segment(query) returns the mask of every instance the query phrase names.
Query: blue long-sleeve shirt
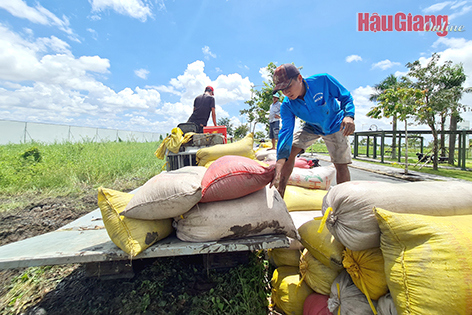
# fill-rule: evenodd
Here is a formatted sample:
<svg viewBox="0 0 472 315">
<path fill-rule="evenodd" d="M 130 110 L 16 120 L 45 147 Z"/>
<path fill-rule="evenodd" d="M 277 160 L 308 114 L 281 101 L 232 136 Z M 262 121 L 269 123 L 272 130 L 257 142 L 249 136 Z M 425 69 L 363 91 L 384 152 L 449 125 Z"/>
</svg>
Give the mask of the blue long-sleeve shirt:
<svg viewBox="0 0 472 315">
<path fill-rule="evenodd" d="M 352 97 L 349 91 L 336 80 L 335 78 L 328 74 L 318 74 L 304 79 L 306 91 L 304 99 L 299 99 L 291 100 L 287 97 L 285 97 L 280 109 L 282 121 L 282 127 L 279 133 L 277 149 L 277 160 L 282 159 L 287 159 L 290 155 L 293 139 L 293 135 L 295 123 L 295 117 L 299 117 L 312 129 L 314 134 L 325 135 L 332 134 L 340 130 L 340 126 L 344 117 L 354 117 L 355 111 Z"/>
</svg>

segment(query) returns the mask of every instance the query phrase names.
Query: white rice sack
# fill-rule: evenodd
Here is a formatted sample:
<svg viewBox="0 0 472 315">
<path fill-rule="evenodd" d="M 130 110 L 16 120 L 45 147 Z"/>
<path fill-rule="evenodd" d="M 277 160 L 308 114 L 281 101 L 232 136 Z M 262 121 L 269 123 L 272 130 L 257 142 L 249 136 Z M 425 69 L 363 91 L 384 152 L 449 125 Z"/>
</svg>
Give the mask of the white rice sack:
<svg viewBox="0 0 472 315">
<path fill-rule="evenodd" d="M 377 309 L 378 315 L 396 315 L 398 314 L 392 297 L 390 293 L 387 293 L 387 294 L 383 296 L 378 299 Z"/>
<path fill-rule="evenodd" d="M 223 239 L 233 239 L 257 235 L 276 234 L 284 234 L 295 239 L 299 239 L 298 232 L 293 223 L 289 213 L 282 198 L 278 192 L 274 187 L 270 188 L 268 187 L 240 198 L 230 200 L 218 201 L 206 203 L 199 203 L 182 216 L 174 218 L 174 226 L 177 232 L 177 236 L 180 240 L 194 242 L 215 241 Z"/>
<path fill-rule="evenodd" d="M 365 315 L 374 314 L 373 310 L 368 301 L 366 296 L 359 290 L 353 282 L 349 274 L 344 269 L 334 281 L 331 287 L 330 297 L 328 300 L 328 308 L 331 313 L 345 315 Z M 376 308 L 376 301 L 373 301 L 373 307 Z"/>
<path fill-rule="evenodd" d="M 167 172 L 163 172 L 153 177 L 149 180 L 139 189 L 121 214 L 129 218 L 147 220 L 152 220 L 172 218 L 188 211 L 202 199 L 202 190 L 201 183 L 204 175 L 207 169 L 201 166 L 187 166 L 179 169 Z"/>
<path fill-rule="evenodd" d="M 327 217 L 326 225 L 335 238 L 346 247 L 352 250 L 358 251 L 376 247 L 380 247 L 380 230 L 373 211 L 375 206 L 392 212 L 418 214 L 437 216 L 444 216 L 472 214 L 472 184 L 457 182 L 427 181 L 403 183 L 392 183 L 369 181 L 350 181 L 331 187 L 323 200 L 322 211 Z M 327 213 L 328 208 L 332 208 Z"/>
<path fill-rule="evenodd" d="M 310 168 L 309 169 L 303 168 L 294 167 L 287 184 L 306 188 L 327 190 L 331 185 L 335 177 L 335 167 L 332 165 L 328 166 L 325 166 Z"/>
<path fill-rule="evenodd" d="M 262 148 L 255 151 L 255 156 L 257 160 L 262 161 L 276 161 L 277 157 L 276 152 L 278 151 L 267 148 Z"/>
</svg>

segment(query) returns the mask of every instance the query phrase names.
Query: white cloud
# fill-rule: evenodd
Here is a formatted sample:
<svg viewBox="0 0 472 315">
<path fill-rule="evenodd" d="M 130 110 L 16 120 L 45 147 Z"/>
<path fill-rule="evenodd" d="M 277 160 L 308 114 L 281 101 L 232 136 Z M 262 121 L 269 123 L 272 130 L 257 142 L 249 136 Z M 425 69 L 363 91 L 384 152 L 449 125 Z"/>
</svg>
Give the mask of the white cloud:
<svg viewBox="0 0 472 315">
<path fill-rule="evenodd" d="M 98 34 L 94 29 L 88 28 L 87 29 L 87 30 L 91 35 L 94 40 L 98 40 Z"/>
<path fill-rule="evenodd" d="M 135 75 L 142 79 L 147 79 L 147 76 L 150 72 L 148 70 L 144 69 L 139 69 L 134 71 Z"/>
<path fill-rule="evenodd" d="M 272 78 L 268 70 L 267 71 L 267 67 L 263 67 L 259 69 L 259 73 L 260 73 L 263 80 L 263 81 L 268 82 L 272 81 Z"/>
<path fill-rule="evenodd" d="M 357 55 L 349 55 L 351 56 L 347 56 L 345 60 L 346 60 L 346 62 L 350 63 L 354 61 L 362 61 L 362 57 Z"/>
<path fill-rule="evenodd" d="M 210 57 L 215 58 L 216 58 L 216 54 L 213 54 L 210 49 L 209 46 L 204 46 L 202 49 L 202 51 L 204 55 L 205 59 L 207 59 L 207 61 Z"/>
<path fill-rule="evenodd" d="M 56 26 L 61 30 L 68 34 L 70 39 L 79 42 L 77 36 L 69 26 L 69 21 L 67 17 L 63 16 L 62 19 L 59 18 L 51 12 L 43 7 L 38 3 L 37 3 L 35 8 L 28 6 L 25 1 L 19 0 L 0 0 L 0 8 L 4 9 L 14 16 L 20 18 L 26 19 L 33 23 L 44 25 L 52 26 Z"/>
<path fill-rule="evenodd" d="M 96 79 L 97 75 L 105 75 L 109 73 L 110 64 L 109 60 L 98 56 L 86 56 L 74 57 L 66 43 L 54 37 L 33 39 L 25 39 L 0 24 L 0 109 L 4 114 L 5 119 L 51 122 L 73 123 L 78 125 L 91 124 L 96 127 L 100 127 L 101 120 L 97 118 L 107 116 L 107 122 L 130 109 L 138 109 L 141 113 L 153 111 L 161 101 L 159 92 L 154 89 L 126 88 L 120 91 L 116 92 Z"/>
<path fill-rule="evenodd" d="M 118 0 L 88 0 L 91 4 L 92 8 L 92 12 L 96 13 L 111 9 L 122 15 L 126 15 L 144 22 L 146 21 L 148 17 L 152 17 L 151 5 L 148 3 L 144 4 L 142 0 L 130 0 L 126 1 Z M 162 1 L 159 3 L 163 4 Z"/>
<path fill-rule="evenodd" d="M 0 24 L 0 112 L 3 119 L 64 124 L 156 132 L 164 133 L 168 132 L 179 123 L 186 121 L 192 112 L 194 97 L 203 93 L 205 86 L 212 85 L 215 89 L 217 118 L 230 117 L 227 110 L 242 107 L 244 102 L 251 97 L 251 81 L 237 73 L 221 74 L 213 81 L 205 72 L 205 62 L 198 60 L 189 64 L 182 74 L 170 80 L 168 84 L 133 88 L 126 87 L 117 92 L 99 80 L 106 80 L 106 76 L 110 74 L 110 60 L 97 56 L 74 56 L 66 43 L 52 37 L 46 38 L 25 38 Z M 145 70 L 137 74 L 147 74 Z"/>
<path fill-rule="evenodd" d="M 381 61 L 372 65 L 372 69 L 379 68 L 383 70 L 389 69 L 390 68 L 394 66 L 400 65 L 400 63 L 398 62 L 393 62 L 387 59 L 382 61 Z"/>
<path fill-rule="evenodd" d="M 294 48 L 292 47 L 291 47 L 286 50 L 290 52 L 294 50 Z"/>
<path fill-rule="evenodd" d="M 424 14 L 439 13 L 443 14 L 448 13 L 452 10 L 453 12 L 448 15 L 448 20 L 450 24 L 456 17 L 464 15 L 468 13 L 472 10 L 472 6 L 466 6 L 471 1 L 446 1 L 444 2 L 437 3 L 426 8 L 422 10 Z M 447 8 L 447 12 L 443 12 L 446 10 Z"/>
<path fill-rule="evenodd" d="M 391 127 L 389 124 L 390 120 L 385 118 L 379 120 L 370 118 L 365 115 L 377 104 L 375 104 L 369 100 L 371 94 L 375 92 L 374 88 L 370 86 L 361 86 L 351 92 L 354 99 L 355 109 L 355 117 L 356 131 L 367 131 L 371 125 L 375 125 L 379 128 L 384 130 L 391 129 Z"/>
<path fill-rule="evenodd" d="M 434 13 L 443 10 L 445 7 L 450 5 L 454 3 L 453 1 L 444 1 L 446 2 L 442 2 L 434 4 L 422 10 L 425 13 Z"/>
</svg>

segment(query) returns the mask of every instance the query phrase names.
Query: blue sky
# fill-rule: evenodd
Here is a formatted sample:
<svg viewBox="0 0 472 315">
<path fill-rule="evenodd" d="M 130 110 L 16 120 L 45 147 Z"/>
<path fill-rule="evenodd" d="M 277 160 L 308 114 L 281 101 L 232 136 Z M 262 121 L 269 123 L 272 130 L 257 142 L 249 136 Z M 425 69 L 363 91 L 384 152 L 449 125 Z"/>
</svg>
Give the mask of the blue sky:
<svg viewBox="0 0 472 315">
<path fill-rule="evenodd" d="M 442 54 L 443 59 L 462 63 L 468 77 L 466 85 L 472 87 L 472 1 L 353 1 L 209 0 L 205 1 L 161 0 L 97 0 L 81 1 L 37 0 L 0 0 L 0 119 L 167 133 L 180 122 L 185 122 L 192 112 L 193 98 L 202 93 L 206 85 L 214 86 L 218 118 L 229 117 L 235 126 L 247 122 L 239 113 L 251 95 L 251 86 L 259 87 L 268 78 L 264 69 L 270 61 L 279 64 L 294 62 L 304 77 L 319 73 L 331 73 L 353 94 L 356 107 L 356 127 L 358 131 L 368 129 L 373 123 L 385 130 L 391 129 L 388 120 L 371 120 L 364 115 L 374 104 L 368 101 L 373 86 L 391 74 L 400 75 L 407 73 L 405 64 L 419 59 L 426 63 L 434 51 Z M 414 15 L 447 15 L 449 25 L 462 28 L 439 37 L 435 32 L 407 31 L 358 31 L 358 13 L 396 16 L 400 12 Z M 463 98 L 463 104 L 472 105 L 472 95 Z M 468 122 L 472 121 L 472 112 L 462 115 Z"/>
</svg>

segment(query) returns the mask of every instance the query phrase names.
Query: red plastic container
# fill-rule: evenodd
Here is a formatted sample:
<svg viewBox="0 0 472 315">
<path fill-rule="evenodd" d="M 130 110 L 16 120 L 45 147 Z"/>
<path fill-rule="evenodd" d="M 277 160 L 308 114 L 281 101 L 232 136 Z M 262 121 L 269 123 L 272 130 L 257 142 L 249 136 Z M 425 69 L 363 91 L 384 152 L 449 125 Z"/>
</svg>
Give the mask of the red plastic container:
<svg viewBox="0 0 472 315">
<path fill-rule="evenodd" d="M 227 127 L 225 126 L 207 126 L 203 128 L 203 133 L 218 133 L 223 134 L 225 145 L 227 142 Z"/>
</svg>

